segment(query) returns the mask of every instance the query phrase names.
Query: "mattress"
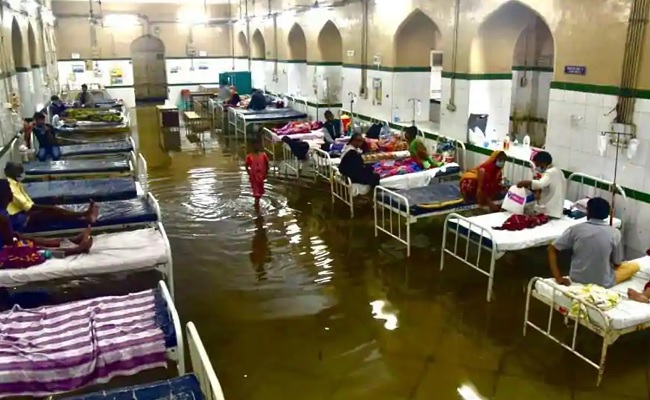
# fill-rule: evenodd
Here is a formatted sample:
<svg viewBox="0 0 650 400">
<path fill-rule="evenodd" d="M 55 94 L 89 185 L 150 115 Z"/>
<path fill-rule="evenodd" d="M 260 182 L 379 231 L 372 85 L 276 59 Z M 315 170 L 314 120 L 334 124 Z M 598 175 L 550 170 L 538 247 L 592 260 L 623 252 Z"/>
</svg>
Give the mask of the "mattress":
<svg viewBox="0 0 650 400">
<path fill-rule="evenodd" d="M 391 176 L 380 180 L 380 185 L 389 189 L 399 189 L 403 190 L 413 188 L 425 186 L 429 185 L 434 178 L 456 174 L 460 173 L 460 166 L 456 163 L 448 163 L 441 167 L 429 169 L 408 174 Z"/>
<path fill-rule="evenodd" d="M 298 139 L 307 140 L 322 139 L 324 138 L 324 134 L 322 130 L 318 130 L 307 133 L 300 133 L 284 135 L 280 135 L 270 130 L 267 131 L 270 132 L 273 142 L 277 143 L 281 141 L 283 137 L 287 137 L 291 139 Z"/>
<path fill-rule="evenodd" d="M 395 160 L 407 158 L 410 156 L 410 152 L 407 150 L 405 151 L 389 152 L 373 153 L 375 156 L 380 154 L 385 156 L 384 160 L 385 159 L 391 159 Z M 338 166 L 341 161 L 341 157 L 332 157 L 328 159 L 323 157 L 315 156 L 311 158 L 313 158 L 315 163 L 319 165 L 325 165 Z M 365 160 L 363 161 L 369 164 L 376 162 L 380 160 Z"/>
<path fill-rule="evenodd" d="M 616 307 L 603 313 L 608 317 L 610 325 L 613 329 L 619 330 L 628 328 L 650 322 L 650 305 L 633 301 L 627 298 L 627 290 L 631 288 L 637 291 L 642 292 L 645 285 L 650 279 L 650 257 L 646 256 L 639 259 L 633 260 L 640 264 L 641 269 L 632 279 L 615 286 L 609 289 L 622 295 L 623 299 Z M 539 295 L 549 300 L 553 295 L 553 288 L 556 288 L 555 296 L 557 304 L 568 309 L 572 306 L 570 299 L 560 293 L 566 291 L 568 287 L 557 284 L 553 278 L 549 279 L 544 279 L 543 282 L 537 281 L 535 287 Z M 599 314 L 589 309 L 588 314 L 592 322 L 604 326 L 603 321 Z M 573 283 L 571 287 L 578 287 L 583 285 Z"/>
<path fill-rule="evenodd" d="M 37 162 L 30 162 L 23 165 L 25 173 L 28 177 L 47 175 L 78 174 L 91 173 L 125 173 L 130 171 L 130 163 L 125 159 L 73 159 L 68 160 Z"/>
<path fill-rule="evenodd" d="M 570 227 L 587 221 L 586 217 L 575 219 L 565 216 L 559 219 L 551 219 L 548 223 L 534 228 L 517 231 L 496 230 L 494 227 L 499 227 L 513 214 L 503 211 L 468 218 L 471 222 L 479 225 L 491 234 L 496 246 L 497 252 L 515 251 L 547 245 L 551 243 Z M 468 223 L 464 221 L 459 221 L 459 233 L 467 235 L 468 227 Z M 472 224 L 472 232 L 475 239 L 478 240 L 481 234 L 481 229 Z M 487 247 L 492 247 L 492 242 L 490 239 L 483 237 L 482 244 Z M 457 220 L 451 219 L 448 226 L 450 230 L 456 230 L 456 224 Z M 621 223 L 621 219 L 614 218 L 614 226 L 620 229 Z"/>
<path fill-rule="evenodd" d="M 97 203 L 99 209 L 99 213 L 97 221 L 92 228 L 122 225 L 129 225 L 142 224 L 156 222 L 158 218 L 154 206 L 145 198 L 136 198 L 129 200 L 108 201 Z M 80 219 L 75 221 L 67 221 L 37 225 L 30 225 L 29 229 L 26 230 L 22 233 L 49 232 L 54 231 L 84 229 L 88 224 Z M 62 207 L 72 211 L 85 211 L 88 206 L 87 202 L 83 204 L 70 204 Z"/>
<path fill-rule="evenodd" d="M 198 379 L 194 374 L 189 374 L 167 380 L 136 386 L 122 388 L 66 398 L 68 400 L 123 400 L 146 399 L 185 399 L 200 400 L 204 399 Z"/>
<path fill-rule="evenodd" d="M 25 183 L 24 186 L 27 192 L 35 203 L 47 205 L 66 204 L 70 204 L 86 202 L 91 199 L 99 201 L 126 200 L 136 198 L 137 194 L 136 182 L 130 177 L 109 179 L 63 180 Z"/>
<path fill-rule="evenodd" d="M 140 371 L 166 366 L 166 350 L 169 342 L 176 344 L 175 334 L 167 303 L 160 290 L 148 290 L 121 296 L 108 296 L 30 309 L 15 308 L 0 315 L 4 339 L 11 338 L 15 344 L 3 348 L 0 366 L 0 397 L 24 396 L 43 397 L 78 389 L 87 385 L 104 383 L 117 376 L 129 376 Z"/>
<path fill-rule="evenodd" d="M 409 203 L 408 213 L 413 216 L 423 215 L 448 211 L 460 211 L 475 208 L 477 203 L 466 203 L 461 194 L 458 181 L 436 183 L 422 187 L 395 191 L 400 195 L 406 197 Z M 398 208 L 402 211 L 406 212 L 406 205 L 402 199 L 385 192 L 381 192 L 382 196 L 379 201 L 394 208 Z"/>
<path fill-rule="evenodd" d="M 250 123 L 256 123 L 276 121 L 294 120 L 307 118 L 307 114 L 303 112 L 296 111 L 291 109 L 273 109 L 269 110 L 265 110 L 261 112 L 247 113 L 237 112 L 242 114 L 246 121 Z"/>
<path fill-rule="evenodd" d="M 133 231 L 105 234 L 95 236 L 93 246 L 88 254 L 84 254 L 63 259 L 51 259 L 42 264 L 25 269 L 6 269 L 0 270 L 0 287 L 13 287 L 35 282 L 83 277 L 94 275 L 151 269 L 158 265 L 167 263 L 169 261 L 167 253 L 166 241 L 160 232 L 152 228 Z"/>
<path fill-rule="evenodd" d="M 61 156 L 64 157 L 80 156 L 85 155 L 97 155 L 121 153 L 126 153 L 134 150 L 131 142 L 127 140 L 121 140 L 119 141 L 113 141 L 81 144 L 62 146 L 61 149 Z"/>
</svg>

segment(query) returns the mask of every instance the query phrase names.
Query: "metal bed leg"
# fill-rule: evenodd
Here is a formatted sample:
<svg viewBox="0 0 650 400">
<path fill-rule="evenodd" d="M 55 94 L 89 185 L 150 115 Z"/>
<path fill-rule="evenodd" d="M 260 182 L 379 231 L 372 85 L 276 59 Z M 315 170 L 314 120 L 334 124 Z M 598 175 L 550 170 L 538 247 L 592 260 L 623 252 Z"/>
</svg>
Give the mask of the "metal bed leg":
<svg viewBox="0 0 650 400">
<path fill-rule="evenodd" d="M 608 338 L 609 337 L 605 336 L 603 338 L 603 342 L 601 352 L 600 362 L 599 364 L 597 381 L 596 386 L 600 386 L 605 370 L 605 363 L 609 344 L 608 343 Z"/>
<path fill-rule="evenodd" d="M 487 302 L 491 302 L 491 297 L 494 280 L 495 266 L 496 262 L 495 258 L 494 253 L 491 254 L 490 267 L 490 271 L 488 279 L 487 298 Z M 469 241 L 469 236 L 468 239 Z"/>
</svg>

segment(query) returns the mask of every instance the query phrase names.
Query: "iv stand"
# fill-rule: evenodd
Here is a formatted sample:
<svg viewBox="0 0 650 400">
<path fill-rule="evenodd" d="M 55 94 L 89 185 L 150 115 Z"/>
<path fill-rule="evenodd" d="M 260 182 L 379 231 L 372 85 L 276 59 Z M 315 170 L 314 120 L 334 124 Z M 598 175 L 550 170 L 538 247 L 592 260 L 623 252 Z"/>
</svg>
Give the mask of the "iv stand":
<svg viewBox="0 0 650 400">
<path fill-rule="evenodd" d="M 348 94 L 348 95 L 350 99 L 350 113 L 353 118 L 353 105 L 357 96 L 354 92 L 350 91 Z"/>
<path fill-rule="evenodd" d="M 631 133 L 618 132 L 610 131 L 604 131 L 600 134 L 603 136 L 610 136 L 609 141 L 616 149 L 614 169 L 614 174 L 612 186 L 611 188 L 612 192 L 612 196 L 610 218 L 610 226 L 613 226 L 615 203 L 615 199 L 617 191 L 617 181 L 618 165 L 619 155 L 621 148 L 627 148 L 628 146 L 629 140 L 635 137 L 635 135 Z M 620 140 L 623 138 L 627 139 L 624 141 Z M 616 138 L 614 141 L 614 135 Z"/>
<path fill-rule="evenodd" d="M 412 119 L 411 121 L 413 126 L 415 126 L 415 125 L 416 119 L 415 121 L 416 113 L 416 107 L 422 102 L 418 99 L 414 98 L 410 98 L 407 102 L 412 103 Z"/>
</svg>

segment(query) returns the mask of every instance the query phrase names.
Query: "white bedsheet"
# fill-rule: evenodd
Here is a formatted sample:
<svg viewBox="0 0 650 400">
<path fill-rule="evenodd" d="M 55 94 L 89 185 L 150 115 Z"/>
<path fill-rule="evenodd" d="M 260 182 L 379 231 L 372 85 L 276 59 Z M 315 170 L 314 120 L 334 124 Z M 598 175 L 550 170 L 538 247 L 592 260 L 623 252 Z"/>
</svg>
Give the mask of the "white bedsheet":
<svg viewBox="0 0 650 400">
<path fill-rule="evenodd" d="M 283 137 L 287 137 L 291 139 L 309 140 L 318 139 L 324 139 L 324 133 L 321 128 L 319 130 L 308 132 L 310 133 L 301 133 L 285 135 L 279 135 L 273 131 L 269 130 L 268 131 L 271 135 L 273 142 L 280 142 Z"/>
<path fill-rule="evenodd" d="M 158 230 L 151 228 L 125 232 L 102 234 L 94 237 L 94 243 L 90 253 L 61 259 L 51 259 L 40 265 L 24 269 L 8 269 L 0 270 L 0 287 L 11 287 L 18 286 L 33 282 L 41 282 L 55 279 L 79 277 L 102 274 L 149 269 L 169 261 L 167 256 L 165 240 Z"/>
<path fill-rule="evenodd" d="M 481 227 L 487 231 L 492 235 L 492 240 L 496 246 L 497 252 L 516 251 L 546 245 L 550 243 L 558 237 L 567 229 L 572 226 L 586 221 L 586 218 L 574 219 L 564 216 L 560 219 L 554 219 L 543 225 L 533 228 L 520 231 L 514 231 L 498 230 L 493 228 L 501 225 L 513 214 L 503 211 L 468 218 L 472 223 L 472 231 L 479 236 L 482 232 Z M 449 221 L 455 223 L 459 222 L 461 226 L 467 229 L 469 224 L 465 221 L 452 219 Z M 614 227 L 621 228 L 621 219 L 614 218 Z M 483 236 L 487 235 L 483 232 Z"/>
<path fill-rule="evenodd" d="M 380 180 L 380 185 L 386 188 L 396 190 L 415 188 L 429 185 L 432 179 L 438 175 L 443 176 L 447 167 L 458 167 L 458 164 L 454 163 L 449 163 L 442 167 L 430 169 L 409 174 L 397 175 Z M 353 183 L 351 188 L 352 196 L 367 195 L 370 191 L 370 186 Z"/>
<path fill-rule="evenodd" d="M 641 270 L 631 280 L 617 285 L 610 289 L 622 295 L 622 300 L 616 307 L 604 313 L 609 320 L 611 327 L 617 330 L 633 327 L 642 324 L 650 322 L 650 305 L 633 301 L 627 298 L 627 289 L 632 288 L 641 292 L 648 281 L 650 281 L 650 257 L 645 256 L 639 259 L 633 260 L 640 264 Z M 557 284 L 554 279 L 550 278 L 543 281 L 544 282 L 536 281 L 535 288 L 540 295 L 550 300 L 553 295 L 553 288 L 559 289 L 555 293 L 557 304 L 568 309 L 571 305 L 571 300 L 562 294 L 568 287 Z M 588 310 L 588 314 L 591 321 L 604 327 L 604 322 L 601 316 L 592 310 Z M 583 286 L 579 284 L 573 284 L 572 286 L 576 287 Z"/>
</svg>

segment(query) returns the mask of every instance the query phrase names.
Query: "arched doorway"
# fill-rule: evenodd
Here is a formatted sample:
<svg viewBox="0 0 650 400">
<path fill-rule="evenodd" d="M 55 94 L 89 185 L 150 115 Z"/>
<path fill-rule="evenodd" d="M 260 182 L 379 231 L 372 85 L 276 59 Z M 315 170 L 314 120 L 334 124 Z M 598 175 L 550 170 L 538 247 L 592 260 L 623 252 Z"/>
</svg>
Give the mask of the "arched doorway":
<svg viewBox="0 0 650 400">
<path fill-rule="evenodd" d="M 322 28 L 318 36 L 317 42 L 320 55 L 319 65 L 315 67 L 314 76 L 316 81 L 318 100 L 329 104 L 342 102 L 340 94 L 342 83 L 342 71 L 343 49 L 342 38 L 339 30 L 335 24 L 329 19 Z"/>
<path fill-rule="evenodd" d="M 130 45 L 133 66 L 135 95 L 136 105 L 141 105 L 164 104 L 168 96 L 165 60 L 165 47 L 163 41 L 156 37 L 151 35 L 144 35 L 134 40 Z"/>
<path fill-rule="evenodd" d="M 307 70 L 307 49 L 306 38 L 303 29 L 295 22 L 288 33 L 288 47 L 289 53 L 287 73 L 288 77 L 288 91 L 291 96 L 304 97 L 311 92 L 306 86 L 308 85 Z"/>
<path fill-rule="evenodd" d="M 24 45 L 23 36 L 19 25 L 15 17 L 12 22 L 11 41 L 14 64 L 16 72 L 18 87 L 18 95 L 21 104 L 20 113 L 22 117 L 32 117 L 35 111 L 35 106 L 33 103 L 33 79 L 31 73 L 31 69 L 29 65 L 30 56 L 28 52 L 29 48 Z"/>
<path fill-rule="evenodd" d="M 521 143 L 527 134 L 530 138 L 532 146 L 544 147 L 551 80 L 553 75 L 554 53 L 554 41 L 550 29 L 543 19 L 536 11 L 516 0 L 511 0 L 495 10 L 481 23 L 471 46 L 470 74 L 489 76 L 489 80 L 480 81 L 475 79 L 470 82 L 469 93 L 469 114 L 483 114 L 489 116 L 483 137 L 470 138 L 470 142 L 475 143 L 482 142 L 487 143 L 500 142 L 508 135 L 512 141 L 517 140 Z"/>
<path fill-rule="evenodd" d="M 266 46 L 264 38 L 260 30 L 256 29 L 252 36 L 251 51 L 251 72 L 254 88 L 264 89 L 266 85 L 266 72 Z"/>
<path fill-rule="evenodd" d="M 442 38 L 438 26 L 425 14 L 417 8 L 399 25 L 394 36 L 394 65 L 399 70 L 403 69 L 404 73 L 395 76 L 393 84 L 407 90 L 404 95 L 393 99 L 392 120 L 396 117 L 400 120 L 413 120 L 413 108 L 421 113 L 415 116 L 415 120 L 440 122 L 440 106 L 442 94 Z M 420 106 L 408 99 L 419 100 Z M 422 83 L 414 86 L 413 81 Z"/>
<path fill-rule="evenodd" d="M 37 45 L 36 36 L 31 23 L 28 23 L 28 37 L 29 59 L 31 71 L 33 87 L 33 99 L 36 111 L 44 108 L 45 102 L 43 91 L 43 81 L 44 79 L 42 62 L 41 61 L 42 57 L 40 49 Z"/>
</svg>

